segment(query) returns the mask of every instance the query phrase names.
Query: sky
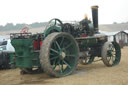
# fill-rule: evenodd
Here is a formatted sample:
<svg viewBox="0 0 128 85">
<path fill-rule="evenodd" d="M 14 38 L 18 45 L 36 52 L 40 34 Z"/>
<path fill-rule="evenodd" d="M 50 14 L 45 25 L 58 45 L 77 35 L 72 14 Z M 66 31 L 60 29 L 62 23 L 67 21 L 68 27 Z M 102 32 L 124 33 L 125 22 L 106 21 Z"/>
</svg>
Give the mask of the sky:
<svg viewBox="0 0 128 85">
<path fill-rule="evenodd" d="M 23 23 L 30 24 L 36 22 L 44 22 L 48 21 L 53 18 L 58 18 L 63 21 L 74 21 L 74 20 L 78 21 L 83 19 L 85 14 L 88 14 L 88 18 L 91 18 L 91 6 L 96 5 L 100 6 L 99 7 L 99 24 L 110 24 L 114 22 L 118 22 L 119 23 L 128 21 L 128 0 L 0 0 L 0 25 L 4 25 L 7 23 L 14 23 L 12 24 Z"/>
</svg>

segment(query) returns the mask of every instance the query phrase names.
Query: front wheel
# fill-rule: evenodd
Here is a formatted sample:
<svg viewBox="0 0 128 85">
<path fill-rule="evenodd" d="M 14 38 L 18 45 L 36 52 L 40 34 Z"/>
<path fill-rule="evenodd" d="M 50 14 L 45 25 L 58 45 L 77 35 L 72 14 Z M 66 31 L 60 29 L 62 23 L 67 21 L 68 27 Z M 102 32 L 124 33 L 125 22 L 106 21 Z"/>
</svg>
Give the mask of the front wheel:
<svg viewBox="0 0 128 85">
<path fill-rule="evenodd" d="M 72 36 L 73 35 L 71 35 L 67 33 L 61 32 L 57 33 L 58 32 L 50 34 L 45 38 L 41 47 L 40 54 L 40 60 L 41 66 L 45 73 L 46 72 L 48 75 L 56 77 L 60 77 L 68 75 L 72 73 L 75 69 L 77 65 L 79 57 L 78 58 L 79 54 L 79 50 L 78 45 L 76 41 Z"/>
<path fill-rule="evenodd" d="M 119 44 L 115 42 L 107 42 L 103 45 L 102 50 L 101 54 L 102 52 L 101 56 L 102 54 L 102 59 L 104 64 L 109 67 L 115 66 L 115 65 L 119 64 L 121 57 L 121 52 Z"/>
</svg>

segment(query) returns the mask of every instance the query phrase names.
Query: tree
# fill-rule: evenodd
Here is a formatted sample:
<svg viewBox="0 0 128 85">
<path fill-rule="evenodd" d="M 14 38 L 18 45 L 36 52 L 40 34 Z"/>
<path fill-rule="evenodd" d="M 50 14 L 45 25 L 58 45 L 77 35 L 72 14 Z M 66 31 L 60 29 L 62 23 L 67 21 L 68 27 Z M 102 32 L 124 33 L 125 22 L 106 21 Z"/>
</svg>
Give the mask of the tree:
<svg viewBox="0 0 128 85">
<path fill-rule="evenodd" d="M 8 23 L 4 26 L 4 30 L 10 30 L 14 28 L 14 27 L 13 23 Z"/>
</svg>

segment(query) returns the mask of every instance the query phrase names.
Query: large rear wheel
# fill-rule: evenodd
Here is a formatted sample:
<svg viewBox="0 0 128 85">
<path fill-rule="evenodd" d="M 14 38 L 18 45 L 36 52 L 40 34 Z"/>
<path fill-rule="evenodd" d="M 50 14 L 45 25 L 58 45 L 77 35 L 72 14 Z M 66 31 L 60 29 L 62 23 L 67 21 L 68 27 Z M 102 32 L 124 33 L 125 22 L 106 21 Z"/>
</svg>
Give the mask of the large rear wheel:
<svg viewBox="0 0 128 85">
<path fill-rule="evenodd" d="M 60 77 L 68 75 L 72 73 L 75 69 L 77 65 L 78 61 L 79 57 L 78 59 L 79 49 L 77 43 L 75 40 L 70 34 L 61 32 L 57 33 L 58 32 L 50 34 L 45 38 L 41 47 L 40 54 L 40 60 L 41 66 L 45 73 L 46 72 L 48 75 L 56 77 Z"/>
</svg>

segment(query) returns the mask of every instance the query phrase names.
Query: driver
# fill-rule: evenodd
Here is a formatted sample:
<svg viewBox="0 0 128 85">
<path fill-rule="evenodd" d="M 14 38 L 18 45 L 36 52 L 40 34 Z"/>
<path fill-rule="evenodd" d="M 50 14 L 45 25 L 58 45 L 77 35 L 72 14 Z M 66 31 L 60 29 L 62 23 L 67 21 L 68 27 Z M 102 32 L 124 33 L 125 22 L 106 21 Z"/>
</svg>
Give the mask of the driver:
<svg viewBox="0 0 128 85">
<path fill-rule="evenodd" d="M 84 19 L 81 21 L 80 22 L 81 28 L 82 26 L 82 31 L 85 31 L 88 35 L 89 31 L 89 27 L 88 23 L 90 22 L 88 19 L 87 14 L 85 14 Z"/>
</svg>

